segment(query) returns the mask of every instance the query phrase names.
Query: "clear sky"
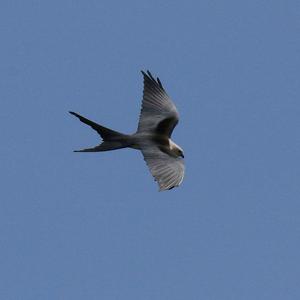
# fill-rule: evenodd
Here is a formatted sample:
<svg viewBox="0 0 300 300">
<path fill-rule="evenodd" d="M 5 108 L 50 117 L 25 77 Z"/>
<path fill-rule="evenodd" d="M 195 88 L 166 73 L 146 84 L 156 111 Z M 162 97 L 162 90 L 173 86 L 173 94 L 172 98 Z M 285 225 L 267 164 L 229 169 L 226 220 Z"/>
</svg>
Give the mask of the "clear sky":
<svg viewBox="0 0 300 300">
<path fill-rule="evenodd" d="M 0 5 L 1 34 L 0 65 L 1 198 L 0 203 L 0 299 L 73 299 L 124 299 L 179 300 L 183 299 L 228 300 L 300 299 L 300 83 L 300 39 L 300 1 L 211 1 L 2 1 Z M 67 113 L 72 110 L 113 129 L 128 133 L 136 131 L 142 94 L 142 69 L 149 70 L 160 79 L 177 106 L 181 119 L 173 134 L 174 141 L 185 149 L 186 177 L 181 187 L 160 193 L 139 152 L 129 149 L 103 153 L 73 153 L 72 150 L 97 145 L 100 140 L 95 132 Z"/>
</svg>

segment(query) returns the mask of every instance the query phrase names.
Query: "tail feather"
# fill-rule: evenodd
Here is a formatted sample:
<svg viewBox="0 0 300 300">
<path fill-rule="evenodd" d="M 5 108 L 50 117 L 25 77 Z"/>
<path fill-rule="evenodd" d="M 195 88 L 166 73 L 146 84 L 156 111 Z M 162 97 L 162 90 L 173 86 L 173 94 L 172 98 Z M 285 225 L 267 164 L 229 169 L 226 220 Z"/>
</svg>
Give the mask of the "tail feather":
<svg viewBox="0 0 300 300">
<path fill-rule="evenodd" d="M 88 125 L 98 132 L 98 134 L 102 137 L 103 141 L 101 144 L 96 146 L 96 147 L 79 150 L 75 150 L 74 152 L 93 152 L 106 151 L 118 149 L 128 147 L 129 145 L 129 141 L 128 136 L 100 125 L 74 112 L 70 111 L 69 113 L 77 117 L 82 122 Z"/>
<path fill-rule="evenodd" d="M 101 144 L 96 146 L 92 148 L 88 148 L 79 150 L 74 150 L 74 152 L 97 152 L 114 150 L 123 148 L 127 147 L 127 143 L 123 142 L 113 141 L 103 141 Z"/>
<path fill-rule="evenodd" d="M 71 111 L 69 111 L 69 113 L 77 117 L 82 122 L 88 125 L 98 132 L 98 134 L 102 137 L 104 141 L 109 140 L 120 137 L 120 136 L 124 136 L 124 135 L 118 132 L 105 127 L 98 124 L 76 113 Z"/>
</svg>

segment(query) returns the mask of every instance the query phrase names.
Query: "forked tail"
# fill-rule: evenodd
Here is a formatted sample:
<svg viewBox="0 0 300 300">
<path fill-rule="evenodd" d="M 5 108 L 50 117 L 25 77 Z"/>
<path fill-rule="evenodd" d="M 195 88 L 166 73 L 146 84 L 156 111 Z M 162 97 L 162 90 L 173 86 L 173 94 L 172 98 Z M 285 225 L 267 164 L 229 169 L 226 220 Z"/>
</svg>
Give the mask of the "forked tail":
<svg viewBox="0 0 300 300">
<path fill-rule="evenodd" d="M 98 134 L 102 137 L 103 141 L 101 144 L 96 146 L 96 147 L 79 150 L 75 150 L 74 152 L 93 152 L 106 151 L 118 149 L 128 147 L 129 145 L 129 138 L 128 136 L 100 125 L 74 112 L 70 111 L 69 112 L 69 113 L 77 117 L 82 122 L 88 125 L 98 132 Z"/>
</svg>

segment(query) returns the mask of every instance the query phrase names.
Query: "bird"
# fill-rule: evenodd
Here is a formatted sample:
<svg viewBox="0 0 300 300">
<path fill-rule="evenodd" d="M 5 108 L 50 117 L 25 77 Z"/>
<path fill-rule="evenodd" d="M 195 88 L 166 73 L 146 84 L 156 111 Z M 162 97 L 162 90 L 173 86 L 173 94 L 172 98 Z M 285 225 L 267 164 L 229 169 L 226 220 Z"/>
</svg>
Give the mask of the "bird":
<svg viewBox="0 0 300 300">
<path fill-rule="evenodd" d="M 142 104 L 137 131 L 133 134 L 124 134 L 110 129 L 94 122 L 70 110 L 69 113 L 75 116 L 82 122 L 88 125 L 98 133 L 102 137 L 102 142 L 98 145 L 94 147 L 80 150 L 76 150 L 73 152 L 97 152 L 113 150 L 124 148 L 130 148 L 140 150 L 149 169 L 154 179 L 158 183 L 159 191 L 169 190 L 180 185 L 183 180 L 185 171 L 184 158 L 184 150 L 171 139 L 172 133 L 179 120 L 179 114 L 176 107 L 164 88 L 159 78 L 154 78 L 148 69 L 146 72 L 142 71 L 144 87 L 143 92 Z"/>
</svg>

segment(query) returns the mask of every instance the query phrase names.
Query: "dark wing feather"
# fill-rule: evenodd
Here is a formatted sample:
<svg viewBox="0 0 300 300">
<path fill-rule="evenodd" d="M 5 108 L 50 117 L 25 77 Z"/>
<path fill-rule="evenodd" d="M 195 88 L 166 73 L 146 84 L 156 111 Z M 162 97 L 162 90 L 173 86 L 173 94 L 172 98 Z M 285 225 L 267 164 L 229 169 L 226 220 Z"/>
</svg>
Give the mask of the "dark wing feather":
<svg viewBox="0 0 300 300">
<path fill-rule="evenodd" d="M 138 128 L 138 132 L 158 132 L 167 135 L 169 138 L 171 135 L 173 130 L 177 124 L 179 119 L 179 115 L 177 110 L 174 104 L 164 89 L 159 78 L 155 79 L 148 70 L 146 75 L 146 73 L 142 71 L 144 78 L 144 87 L 142 105 Z"/>
</svg>

